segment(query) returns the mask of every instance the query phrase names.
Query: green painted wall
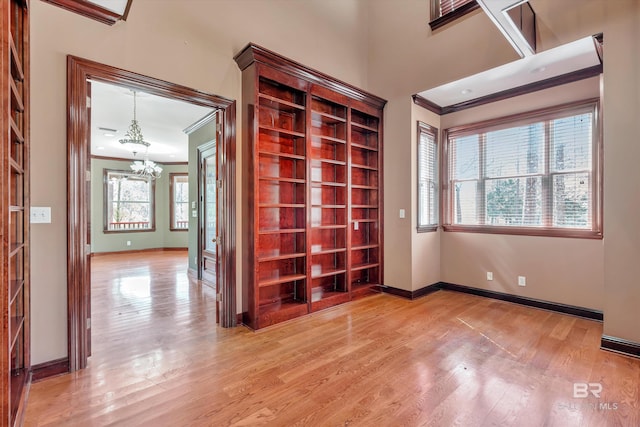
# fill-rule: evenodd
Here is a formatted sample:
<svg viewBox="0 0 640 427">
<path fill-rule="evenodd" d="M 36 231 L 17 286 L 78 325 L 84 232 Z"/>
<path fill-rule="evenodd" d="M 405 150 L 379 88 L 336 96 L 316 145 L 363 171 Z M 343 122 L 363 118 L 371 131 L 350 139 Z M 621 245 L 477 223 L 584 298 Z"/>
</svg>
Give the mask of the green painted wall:
<svg viewBox="0 0 640 427">
<path fill-rule="evenodd" d="M 98 159 L 91 159 L 91 239 L 92 253 L 113 252 L 157 248 L 187 247 L 188 235 L 193 234 L 195 239 L 195 228 L 191 228 L 190 222 L 190 232 L 169 230 L 170 220 L 169 174 L 176 172 L 187 172 L 187 165 L 160 165 L 164 168 L 162 174 L 155 184 L 155 212 L 156 230 L 152 232 L 103 233 L 103 174 L 104 169 L 123 170 L 129 170 L 130 161 L 122 161 Z M 127 241 L 131 241 L 131 246 L 127 246 Z"/>
</svg>

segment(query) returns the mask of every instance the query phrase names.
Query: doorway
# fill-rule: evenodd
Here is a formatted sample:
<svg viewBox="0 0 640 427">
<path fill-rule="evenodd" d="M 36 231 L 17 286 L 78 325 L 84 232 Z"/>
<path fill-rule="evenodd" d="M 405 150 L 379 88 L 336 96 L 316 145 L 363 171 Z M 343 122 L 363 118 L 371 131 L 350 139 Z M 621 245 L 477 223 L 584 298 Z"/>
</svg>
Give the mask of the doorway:
<svg viewBox="0 0 640 427">
<path fill-rule="evenodd" d="M 236 326 L 235 238 L 235 102 L 218 96 L 206 94 L 199 91 L 73 56 L 68 56 L 67 66 L 68 78 L 68 116 L 67 120 L 68 152 L 68 258 L 67 266 L 68 278 L 68 317 L 69 367 L 71 372 L 85 367 L 90 353 L 90 270 L 91 262 L 90 258 L 88 205 L 89 201 L 87 177 L 90 169 L 90 148 L 89 107 L 86 100 L 89 95 L 89 80 L 121 85 L 130 89 L 217 109 L 220 121 L 217 146 L 223 160 L 218 166 L 217 192 L 219 191 L 216 216 L 219 226 L 220 243 L 217 243 L 216 251 L 220 268 L 217 277 L 217 284 L 220 302 L 220 325 L 224 327 Z"/>
</svg>

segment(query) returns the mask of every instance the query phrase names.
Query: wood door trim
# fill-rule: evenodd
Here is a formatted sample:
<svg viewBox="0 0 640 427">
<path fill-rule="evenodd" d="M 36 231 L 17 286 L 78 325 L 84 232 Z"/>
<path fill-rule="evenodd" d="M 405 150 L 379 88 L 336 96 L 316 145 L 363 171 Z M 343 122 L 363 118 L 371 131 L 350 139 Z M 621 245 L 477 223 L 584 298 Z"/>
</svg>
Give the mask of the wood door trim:
<svg viewBox="0 0 640 427">
<path fill-rule="evenodd" d="M 220 267 L 224 273 L 221 278 L 221 290 L 224 298 L 221 307 L 221 327 L 231 327 L 236 325 L 236 286 L 235 245 L 236 213 L 235 162 L 235 138 L 236 118 L 235 101 L 186 87 L 70 55 L 67 58 L 67 196 L 68 213 L 67 218 L 67 249 L 68 355 L 70 372 L 86 367 L 88 345 L 86 333 L 87 316 L 85 299 L 88 293 L 85 277 L 88 270 L 87 253 L 87 217 L 86 174 L 90 157 L 87 135 L 89 131 L 86 103 L 87 89 L 86 83 L 89 79 L 122 86 L 160 96 L 167 97 L 217 109 L 221 112 L 222 134 L 219 147 L 223 152 L 224 164 L 220 165 L 219 171 L 225 183 L 222 200 L 224 210 L 227 214 L 223 219 L 226 236 L 220 252 Z"/>
</svg>

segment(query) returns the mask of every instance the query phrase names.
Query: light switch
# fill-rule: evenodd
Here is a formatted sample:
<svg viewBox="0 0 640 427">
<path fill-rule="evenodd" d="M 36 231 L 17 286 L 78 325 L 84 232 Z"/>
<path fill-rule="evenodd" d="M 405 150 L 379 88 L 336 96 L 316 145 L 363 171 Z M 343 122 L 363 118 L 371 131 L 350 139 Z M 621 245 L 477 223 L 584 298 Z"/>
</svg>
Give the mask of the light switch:
<svg viewBox="0 0 640 427">
<path fill-rule="evenodd" d="M 51 223 L 51 207 L 31 207 L 30 214 L 30 223 Z"/>
<path fill-rule="evenodd" d="M 192 210 L 192 217 L 196 218 L 198 215 L 198 214 L 197 210 Z"/>
<path fill-rule="evenodd" d="M 191 204 L 192 209 L 196 209 L 196 203 L 197 203 L 196 201 L 192 201 Z"/>
<path fill-rule="evenodd" d="M 406 215 L 405 214 L 405 209 L 400 209 L 399 212 L 399 218 L 404 219 Z"/>
</svg>

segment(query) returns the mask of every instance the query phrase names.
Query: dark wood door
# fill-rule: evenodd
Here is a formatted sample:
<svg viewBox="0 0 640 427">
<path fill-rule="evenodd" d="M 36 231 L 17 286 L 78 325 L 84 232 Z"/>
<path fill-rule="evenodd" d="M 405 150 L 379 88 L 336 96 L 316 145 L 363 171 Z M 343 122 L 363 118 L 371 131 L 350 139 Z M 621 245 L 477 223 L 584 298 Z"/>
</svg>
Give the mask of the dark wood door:
<svg viewBox="0 0 640 427">
<path fill-rule="evenodd" d="M 200 175 L 201 179 L 200 192 L 201 211 L 200 214 L 200 225 L 202 262 L 200 263 L 201 273 L 201 278 L 209 285 L 217 289 L 218 281 L 218 246 L 221 242 L 218 236 L 218 189 L 217 158 L 216 141 L 206 144 L 200 152 Z"/>
</svg>

